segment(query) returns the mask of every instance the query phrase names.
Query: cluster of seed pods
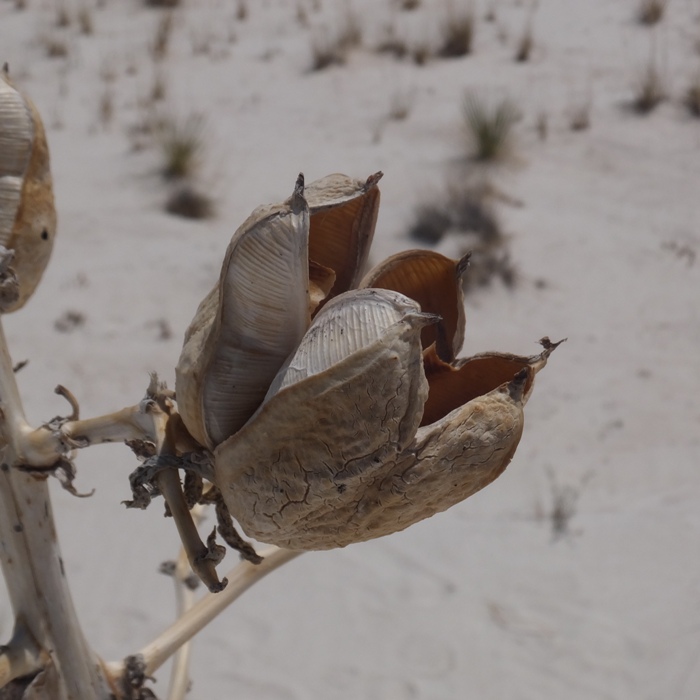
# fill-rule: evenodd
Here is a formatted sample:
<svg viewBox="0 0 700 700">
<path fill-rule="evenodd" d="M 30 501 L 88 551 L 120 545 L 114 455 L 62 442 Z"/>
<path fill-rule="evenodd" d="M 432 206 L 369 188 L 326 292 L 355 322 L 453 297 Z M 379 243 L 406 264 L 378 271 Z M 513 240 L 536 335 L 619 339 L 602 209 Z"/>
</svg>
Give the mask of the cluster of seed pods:
<svg viewBox="0 0 700 700">
<path fill-rule="evenodd" d="M 305 186 L 301 175 L 291 197 L 283 203 L 257 208 L 234 235 L 226 254 L 219 282 L 201 304 L 186 336 L 176 375 L 177 407 L 188 430 L 214 457 L 214 480 L 230 512 L 248 535 L 266 543 L 299 550 L 327 549 L 390 534 L 447 508 L 475 493 L 501 474 L 512 458 L 523 430 L 523 408 L 531 392 L 535 375 L 544 365 L 554 346 L 545 339 L 542 353 L 528 358 L 494 352 L 457 360 L 464 339 L 465 321 L 461 279 L 469 259 L 452 260 L 432 251 L 414 250 L 395 255 L 361 276 L 373 238 L 380 198 L 378 172 L 363 182 L 337 173 Z"/>
</svg>

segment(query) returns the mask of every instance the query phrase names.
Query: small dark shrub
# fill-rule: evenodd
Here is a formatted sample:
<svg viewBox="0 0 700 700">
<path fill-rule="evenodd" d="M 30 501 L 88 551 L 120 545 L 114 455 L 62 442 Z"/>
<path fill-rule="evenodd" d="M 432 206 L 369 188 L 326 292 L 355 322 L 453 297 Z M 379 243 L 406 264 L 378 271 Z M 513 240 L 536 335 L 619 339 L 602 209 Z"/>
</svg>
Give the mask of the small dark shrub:
<svg viewBox="0 0 700 700">
<path fill-rule="evenodd" d="M 441 43 L 437 53 L 441 57 L 446 58 L 459 57 L 469 55 L 472 51 L 476 22 L 476 16 L 471 6 L 461 12 L 451 10 L 441 27 Z"/>
<path fill-rule="evenodd" d="M 666 97 L 665 85 L 665 80 L 664 76 L 658 68 L 654 60 L 650 60 L 646 66 L 641 72 L 638 77 L 634 89 L 634 94 L 631 106 L 635 112 L 643 115 L 648 114 L 656 108 Z"/>
<path fill-rule="evenodd" d="M 463 281 L 465 290 L 488 286 L 498 278 L 507 288 L 516 284 L 516 272 L 506 248 L 507 239 L 502 232 L 494 209 L 490 200 L 492 189 L 487 185 L 462 185 L 453 188 L 445 198 L 439 201 L 419 205 L 415 211 L 415 218 L 408 231 L 409 236 L 425 244 L 436 245 L 448 234 L 459 234 L 463 240 L 460 246 L 465 253 L 471 251 L 469 269 Z"/>
<path fill-rule="evenodd" d="M 637 17 L 639 22 L 646 25 L 653 25 L 662 20 L 669 0 L 640 0 L 637 12 Z"/>
<path fill-rule="evenodd" d="M 690 114 L 695 117 L 700 117 L 700 73 L 694 79 L 690 86 L 687 89 L 683 101 Z"/>
<path fill-rule="evenodd" d="M 212 199 L 205 194 L 197 190 L 190 184 L 185 184 L 172 192 L 166 203 L 166 211 L 171 214 L 191 219 L 204 219 L 211 218 L 214 213 L 214 208 Z"/>
<path fill-rule="evenodd" d="M 534 47 L 534 40 L 532 26 L 529 21 L 519 40 L 515 55 L 515 62 L 526 62 L 529 60 L 532 50 Z"/>
</svg>

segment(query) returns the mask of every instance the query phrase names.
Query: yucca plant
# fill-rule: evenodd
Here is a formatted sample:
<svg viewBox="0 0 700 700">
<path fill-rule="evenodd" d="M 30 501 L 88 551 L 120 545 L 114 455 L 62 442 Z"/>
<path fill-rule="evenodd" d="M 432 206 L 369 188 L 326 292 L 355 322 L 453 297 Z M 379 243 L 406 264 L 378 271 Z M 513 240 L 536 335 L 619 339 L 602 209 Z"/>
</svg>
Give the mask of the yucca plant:
<svg viewBox="0 0 700 700">
<path fill-rule="evenodd" d="M 461 284 L 470 257 L 454 260 L 432 251 L 412 250 L 392 256 L 362 276 L 377 220 L 381 172 L 361 180 L 335 174 L 306 185 L 302 174 L 286 200 L 257 208 L 234 233 L 223 260 L 219 281 L 201 303 L 186 333 L 176 371 L 176 394 L 153 376 L 142 399 L 109 415 L 84 419 L 76 398 L 63 386 L 55 390 L 69 403 L 70 413 L 35 428 L 27 422 L 12 360 L 0 325 L 0 560 L 15 623 L 13 637 L 0 647 L 0 698 L 30 700 L 148 700 L 156 697 L 147 686 L 153 673 L 177 653 L 168 699 L 184 699 L 189 683 L 187 644 L 205 625 L 263 576 L 305 551 L 331 549 L 394 533 L 460 502 L 498 478 L 510 462 L 523 434 L 525 408 L 536 378 L 557 344 L 543 337 L 541 353 L 528 357 L 492 352 L 459 359 L 466 321 Z M 184 546 L 177 564 L 166 567 L 178 584 L 181 613 L 176 623 L 151 642 L 115 661 L 105 663 L 90 646 L 76 615 L 56 533 L 47 478 L 53 474 L 73 494 L 74 452 L 104 442 L 125 442 L 140 462 L 129 481 L 134 496 L 128 506 L 144 509 L 155 497 L 163 497 Z M 38 284 L 51 254 L 56 222 L 48 149 L 41 119 L 33 106 L 0 72 L 0 159 L 6 174 L 0 184 L 0 315 L 21 309 Z M 225 578 L 216 571 L 227 549 L 216 541 L 218 535 L 243 558 Z M 203 542 L 198 529 L 202 507 L 216 512 L 217 528 Z M 211 591 L 195 603 L 191 587 L 193 572 Z M 232 515 L 246 534 L 269 545 L 254 548 L 235 530 Z"/>
</svg>

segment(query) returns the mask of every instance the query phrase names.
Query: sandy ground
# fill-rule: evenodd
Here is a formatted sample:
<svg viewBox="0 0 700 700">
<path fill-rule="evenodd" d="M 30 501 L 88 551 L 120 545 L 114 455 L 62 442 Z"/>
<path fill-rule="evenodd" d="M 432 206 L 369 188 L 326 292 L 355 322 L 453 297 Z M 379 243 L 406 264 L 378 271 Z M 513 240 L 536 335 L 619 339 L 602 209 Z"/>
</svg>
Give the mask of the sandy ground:
<svg viewBox="0 0 700 700">
<path fill-rule="evenodd" d="M 528 426 L 516 458 L 498 483 L 452 510 L 389 538 L 333 552 L 305 555 L 259 584 L 199 636 L 194 649 L 192 698 L 234 697 L 261 700 L 451 698 L 690 700 L 700 696 L 700 510 L 700 207 L 700 125 L 679 102 L 700 63 L 700 4 L 690 0 L 671 0 L 663 21 L 651 30 L 634 21 L 637 1 L 569 0 L 478 2 L 474 55 L 419 66 L 372 51 L 389 25 L 412 45 L 435 41 L 446 3 L 424 1 L 415 12 L 402 12 L 385 0 L 355 0 L 351 7 L 362 23 L 364 47 L 352 52 L 346 65 L 309 73 L 312 38 L 342 26 L 345 3 L 249 1 L 247 18 L 237 20 L 234 2 L 190 0 L 177 13 L 167 56 L 157 63 L 149 51 L 162 13 L 134 0 L 66 3 L 71 26 L 56 28 L 57 3 L 28 0 L 25 10 L 0 2 L 0 58 L 38 106 L 47 124 L 60 222 L 55 254 L 39 290 L 25 309 L 5 321 L 14 359 L 31 361 L 19 376 L 30 419 L 38 424 L 67 409 L 52 389 L 60 382 L 76 393 L 86 417 L 138 402 L 154 369 L 172 385 L 183 332 L 214 279 L 230 235 L 257 204 L 286 198 L 300 169 L 310 180 L 338 170 L 361 178 L 381 168 L 383 201 L 372 259 L 415 245 L 405 235 L 416 205 L 442 193 L 465 155 L 460 106 L 465 88 L 479 88 L 492 98 L 509 95 L 522 110 L 513 156 L 490 173 L 493 183 L 523 205 L 499 207 L 519 276 L 514 290 L 497 285 L 468 297 L 466 354 L 489 349 L 530 354 L 539 336 L 569 337 L 540 378 L 527 411 Z M 123 509 L 134 459 L 122 445 L 94 448 L 79 456 L 78 488 L 97 491 L 88 501 L 54 490 L 65 564 L 87 635 L 104 658 L 120 658 L 142 646 L 172 620 L 172 582 L 157 573 L 158 563 L 177 554 L 177 536 L 158 505 L 143 513 Z M 133 127 L 147 119 L 149 93 L 158 70 L 167 89 L 161 110 L 179 119 L 204 115 L 206 152 L 198 183 L 217 199 L 217 218 L 197 223 L 166 215 L 157 148 L 134 149 Z M 629 110 L 636 79 L 652 58 L 661 72 L 669 99 L 646 117 Z M 575 499 L 566 533 L 555 538 L 551 521 L 557 495 Z M 529 62 L 513 61 L 516 43 L 530 21 L 535 43 Z M 569 128 L 571 112 L 583 104 L 590 107 L 591 128 L 576 133 Z M 67 311 L 82 314 L 85 323 L 65 333 L 54 328 Z M 83 36 L 75 19 L 80 7 L 89 7 L 95 31 Z M 386 118 L 396 100 L 407 100 L 410 112 L 403 122 Z M 47 41 L 65 42 L 67 57 L 47 58 Z M 2 637 L 9 635 L 11 611 L 0 604 Z M 167 676 L 164 671 L 154 689 L 164 698 Z M 547 138 L 535 127 L 547 117 Z M 113 115 L 105 120 L 105 95 Z M 483 19 L 492 6 L 496 21 Z"/>
</svg>

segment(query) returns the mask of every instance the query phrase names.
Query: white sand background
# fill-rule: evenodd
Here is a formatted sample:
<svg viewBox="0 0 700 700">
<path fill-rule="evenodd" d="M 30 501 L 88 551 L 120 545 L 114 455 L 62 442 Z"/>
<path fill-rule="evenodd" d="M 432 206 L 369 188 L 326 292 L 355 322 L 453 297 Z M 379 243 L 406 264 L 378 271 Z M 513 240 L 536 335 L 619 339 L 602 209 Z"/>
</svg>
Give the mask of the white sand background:
<svg viewBox="0 0 700 700">
<path fill-rule="evenodd" d="M 149 51 L 161 13 L 135 0 L 29 1 L 23 11 L 4 0 L 0 4 L 0 59 L 37 104 L 47 126 L 60 222 L 54 257 L 36 294 L 25 309 L 5 321 L 13 358 L 31 361 L 18 377 L 30 418 L 36 425 L 68 409 L 52 390 L 60 382 L 75 392 L 85 417 L 136 403 L 155 369 L 172 385 L 185 328 L 214 280 L 230 235 L 255 206 L 287 197 L 300 170 L 310 180 L 338 170 L 360 178 L 383 169 L 383 201 L 372 260 L 414 245 L 405 235 L 416 205 L 441 194 L 465 151 L 460 107 L 465 88 L 477 88 L 494 98 L 510 95 L 522 110 L 514 158 L 491 174 L 495 184 L 523 205 L 499 208 L 520 280 L 513 291 L 497 285 L 468 297 L 466 355 L 488 349 L 530 354 L 540 336 L 569 337 L 537 381 L 522 443 L 508 471 L 493 486 L 451 510 L 389 538 L 328 553 L 305 554 L 249 591 L 195 640 L 191 698 L 335 699 L 476 698 L 483 700 L 690 700 L 700 697 L 700 279 L 700 121 L 687 115 L 679 100 L 700 63 L 700 4 L 695 0 L 670 0 L 664 20 L 652 30 L 635 22 L 636 0 L 480 1 L 473 56 L 418 65 L 372 52 L 388 24 L 412 43 L 432 41 L 447 4 L 437 0 L 407 14 L 384 0 L 354 0 L 351 6 L 363 24 L 365 48 L 352 52 L 347 65 L 310 74 L 312 37 L 337 31 L 347 4 L 249 0 L 246 20 L 236 20 L 236 4 L 225 0 L 186 0 L 176 14 L 170 49 L 160 66 L 168 93 L 161 109 L 174 118 L 204 115 L 206 152 L 199 182 L 217 199 L 217 218 L 195 223 L 163 213 L 166 188 L 157 174 L 161 154 L 154 147 L 134 152 L 127 129 L 142 122 L 157 67 Z M 159 564 L 177 554 L 176 530 L 157 503 L 145 513 L 123 508 L 135 458 L 119 445 L 91 448 L 78 456 L 78 489 L 97 491 L 91 499 L 77 500 L 53 486 L 66 570 L 87 635 L 102 657 L 113 660 L 138 650 L 170 622 L 174 611 L 171 581 L 156 572 Z M 670 99 L 645 118 L 627 109 L 636 78 L 653 55 L 662 71 Z M 552 471 L 557 486 L 579 491 L 567 536 L 552 538 Z M 513 61 L 517 40 L 531 19 L 536 45 L 529 63 Z M 590 130 L 570 131 L 570 111 L 590 101 Z M 70 333 L 58 333 L 53 324 L 68 311 L 83 313 L 86 323 Z M 409 97 L 410 111 L 404 122 L 386 120 L 393 100 Z M 74 15 L 83 5 L 91 10 L 94 33 L 81 36 Z M 66 41 L 67 58 L 47 58 L 45 38 Z M 0 632 L 8 639 L 11 614 L 4 595 L 0 601 Z M 69 28 L 55 28 L 56 9 L 63 3 L 73 20 Z M 100 101 L 107 92 L 114 106 L 111 123 L 100 118 Z M 535 123 L 546 114 L 548 137 L 540 140 Z M 165 698 L 167 668 L 153 689 Z M 172 329 L 172 337 L 159 340 L 161 320 Z M 492 4 L 496 22 L 482 19 Z M 310 27 L 297 20 L 301 5 Z M 221 571 L 236 562 L 230 552 Z"/>
</svg>

